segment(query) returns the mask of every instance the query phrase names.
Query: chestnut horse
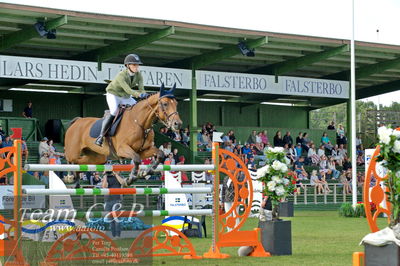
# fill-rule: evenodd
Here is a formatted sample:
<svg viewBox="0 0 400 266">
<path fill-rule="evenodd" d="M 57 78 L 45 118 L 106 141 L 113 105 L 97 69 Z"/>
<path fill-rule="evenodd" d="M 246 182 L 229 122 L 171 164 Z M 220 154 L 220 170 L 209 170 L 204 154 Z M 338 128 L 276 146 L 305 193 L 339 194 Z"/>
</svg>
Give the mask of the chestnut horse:
<svg viewBox="0 0 400 266">
<path fill-rule="evenodd" d="M 92 126 L 98 119 L 93 117 L 81 118 L 75 118 L 66 132 L 65 137 L 65 157 L 68 162 L 74 164 L 102 164 L 106 163 L 107 159 L 132 159 L 135 165 L 131 173 L 130 181 L 138 176 L 138 171 L 138 167 L 142 159 L 156 156 L 156 160 L 148 170 L 139 173 L 139 177 L 143 177 L 153 172 L 159 163 L 163 161 L 165 154 L 154 146 L 154 132 L 152 129 L 154 123 L 158 120 L 168 127 L 175 131 L 180 129 L 182 122 L 177 111 L 177 102 L 173 94 L 175 86 L 168 91 L 164 89 L 164 85 L 162 85 L 159 92 L 139 101 L 135 106 L 126 109 L 121 120 L 116 133 L 111 138 L 114 150 L 110 148 L 108 141 L 104 141 L 103 146 L 99 146 L 94 143 L 95 139 L 89 136 L 89 132 Z"/>
</svg>

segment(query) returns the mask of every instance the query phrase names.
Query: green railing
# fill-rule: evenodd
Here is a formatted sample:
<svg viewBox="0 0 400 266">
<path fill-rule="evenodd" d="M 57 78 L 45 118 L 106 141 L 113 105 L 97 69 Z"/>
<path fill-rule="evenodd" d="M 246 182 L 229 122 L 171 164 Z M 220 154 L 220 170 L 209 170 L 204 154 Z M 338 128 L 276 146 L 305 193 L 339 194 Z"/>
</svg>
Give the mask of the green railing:
<svg viewBox="0 0 400 266">
<path fill-rule="evenodd" d="M 35 141 L 38 139 L 38 132 L 41 133 L 38 123 L 38 120 L 35 118 L 12 117 L 11 117 L 0 117 L 0 123 L 3 129 L 6 133 L 10 135 L 13 134 L 11 128 L 22 128 L 22 135 L 26 140 L 30 140 Z"/>
</svg>

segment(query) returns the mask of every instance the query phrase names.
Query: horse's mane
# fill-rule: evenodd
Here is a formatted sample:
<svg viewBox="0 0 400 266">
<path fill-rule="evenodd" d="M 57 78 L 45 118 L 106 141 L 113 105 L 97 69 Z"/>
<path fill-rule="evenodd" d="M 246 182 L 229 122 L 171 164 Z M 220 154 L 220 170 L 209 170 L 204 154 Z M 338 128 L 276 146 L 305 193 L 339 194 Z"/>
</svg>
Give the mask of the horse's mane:
<svg viewBox="0 0 400 266">
<path fill-rule="evenodd" d="M 138 103 L 149 98 L 154 95 L 160 93 L 158 92 L 154 92 L 150 94 L 146 97 L 145 98 L 141 98 L 137 99 L 137 103 Z"/>
</svg>

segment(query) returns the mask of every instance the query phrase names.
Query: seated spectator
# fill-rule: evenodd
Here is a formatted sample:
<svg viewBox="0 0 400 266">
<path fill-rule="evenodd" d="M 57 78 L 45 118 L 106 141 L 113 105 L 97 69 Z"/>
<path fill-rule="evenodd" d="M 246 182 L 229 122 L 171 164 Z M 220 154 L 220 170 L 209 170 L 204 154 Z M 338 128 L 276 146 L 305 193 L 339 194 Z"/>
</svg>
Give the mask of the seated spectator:
<svg viewBox="0 0 400 266">
<path fill-rule="evenodd" d="M 13 145 L 13 141 L 12 141 L 10 136 L 7 135 L 2 143 L 2 148 L 8 147 L 12 147 Z"/>
<path fill-rule="evenodd" d="M 293 139 L 292 139 L 290 131 L 287 131 L 284 137 L 283 138 L 283 144 L 288 144 L 288 146 L 294 145 L 293 144 Z"/>
<path fill-rule="evenodd" d="M 180 135 L 180 131 L 173 131 L 172 136 L 173 134 L 173 138 L 172 139 L 177 142 L 181 142 L 182 138 L 181 133 Z"/>
<path fill-rule="evenodd" d="M 296 147 L 295 148 L 296 152 L 298 157 L 302 156 L 302 150 L 301 143 L 297 143 Z"/>
<path fill-rule="evenodd" d="M 213 181 L 214 177 L 215 176 L 213 176 L 211 171 L 205 171 L 206 177 L 206 182 L 209 183 Z M 206 159 L 205 160 L 204 164 L 209 164 L 213 163 L 210 161 L 212 160 L 208 158 Z"/>
<path fill-rule="evenodd" d="M 234 132 L 235 131 L 231 130 L 228 132 L 229 138 L 230 139 L 232 144 L 235 145 L 237 144 L 235 134 L 234 136 Z"/>
<path fill-rule="evenodd" d="M 363 173 L 358 172 L 357 175 L 357 186 L 363 188 L 363 187 L 365 180 L 365 174 Z"/>
<path fill-rule="evenodd" d="M 317 155 L 320 157 L 325 156 L 325 149 L 323 145 L 320 145 L 318 151 L 317 150 Z"/>
<path fill-rule="evenodd" d="M 343 158 L 339 153 L 338 145 L 335 145 L 331 152 L 331 155 L 338 165 L 341 166 L 343 165 Z"/>
<path fill-rule="evenodd" d="M 299 157 L 299 158 L 294 164 L 294 169 L 296 173 L 299 180 L 308 180 L 308 173 L 305 171 L 304 166 L 304 157 Z"/>
<path fill-rule="evenodd" d="M 44 153 L 49 153 L 49 148 L 50 148 L 47 142 L 49 138 L 45 137 L 40 141 L 38 150 L 39 156 L 40 157 L 42 157 Z"/>
<path fill-rule="evenodd" d="M 299 134 L 297 138 L 296 139 L 296 144 L 300 143 L 301 145 L 303 142 L 303 132 L 299 132 Z"/>
<path fill-rule="evenodd" d="M 317 194 L 323 194 L 323 185 L 319 178 L 318 178 L 317 174 L 317 170 L 313 170 L 310 177 L 310 185 L 314 186 L 316 189 Z"/>
<path fill-rule="evenodd" d="M 174 148 L 172 152 L 173 153 L 173 157 L 176 163 L 180 162 L 179 161 L 178 149 L 176 148 Z"/>
<path fill-rule="evenodd" d="M 258 150 L 262 150 L 264 147 L 265 146 L 263 142 L 262 141 L 262 132 L 259 132 L 256 137 L 256 145 Z"/>
<path fill-rule="evenodd" d="M 340 174 L 340 170 L 339 172 L 336 168 L 336 164 L 333 157 L 331 155 L 328 160 L 328 169 L 332 170 L 331 171 L 332 179 L 338 179 Z"/>
<path fill-rule="evenodd" d="M 182 140 L 181 139 L 182 144 L 183 144 L 187 146 L 189 145 L 190 139 L 189 129 L 187 127 L 181 132 Z"/>
<path fill-rule="evenodd" d="M 283 139 L 281 135 L 281 131 L 278 130 L 275 135 L 273 141 L 274 147 L 283 147 Z"/>
<path fill-rule="evenodd" d="M 100 173 L 98 172 L 94 172 L 90 177 L 90 185 L 97 186 L 101 186 L 102 178 L 101 180 Z"/>
<path fill-rule="evenodd" d="M 288 149 L 287 157 L 291 160 L 291 164 L 292 164 L 297 160 L 299 156 L 297 152 L 297 149 L 292 145 L 290 145 Z M 301 147 L 300 148 L 301 150 Z"/>
<path fill-rule="evenodd" d="M 261 139 L 262 137 L 262 142 L 264 145 L 265 146 L 268 142 L 269 144 L 269 140 L 267 134 L 267 130 L 265 130 L 262 132 Z"/>
<path fill-rule="evenodd" d="M 310 142 L 311 142 L 309 138 L 308 137 L 308 133 L 304 132 L 303 135 L 301 144 L 303 149 L 304 149 L 307 153 L 310 147 Z"/>
<path fill-rule="evenodd" d="M 254 161 L 254 156 L 250 157 L 247 163 L 248 169 L 256 169 L 255 160 Z"/>
<path fill-rule="evenodd" d="M 347 157 L 347 149 L 344 148 L 344 144 L 340 144 L 338 150 L 337 150 L 339 154 L 339 156 L 343 157 L 341 158 Z"/>
<path fill-rule="evenodd" d="M 343 172 L 348 172 L 352 173 L 351 172 L 352 167 L 350 158 L 346 157 L 344 157 L 343 162 Z"/>
<path fill-rule="evenodd" d="M 301 187 L 304 191 L 306 188 L 304 184 L 302 184 L 301 180 L 297 179 L 296 180 L 296 189 L 295 193 L 298 195 L 302 194 L 301 193 Z"/>
<path fill-rule="evenodd" d="M 326 157 L 327 156 L 323 155 L 320 157 L 321 159 L 319 163 L 319 171 L 321 175 L 321 176 L 325 176 L 325 178 L 327 174 L 331 174 L 332 173 L 328 166 L 328 162 Z"/>
<path fill-rule="evenodd" d="M 311 160 L 312 164 L 317 165 L 319 163 L 320 159 L 320 158 L 316 153 L 315 149 L 315 145 L 313 143 L 309 148 L 307 157 L 308 157 L 309 160 Z"/>
<path fill-rule="evenodd" d="M 334 145 L 332 145 L 327 133 L 325 132 L 324 132 L 321 138 L 321 143 L 324 147 L 324 148 L 329 150 L 330 151 L 332 150 L 333 146 Z"/>
<path fill-rule="evenodd" d="M 171 165 L 175 165 L 176 163 L 174 159 L 173 153 L 169 153 L 167 157 L 164 162 L 164 164 Z"/>
<path fill-rule="evenodd" d="M 242 154 L 246 156 L 247 158 L 248 154 L 252 154 L 252 150 L 249 143 L 246 144 L 246 145 L 242 147 Z"/>
<path fill-rule="evenodd" d="M 1 125 L 0 126 L 0 139 L 1 141 L 5 140 L 5 138 L 6 134 Z"/>
<path fill-rule="evenodd" d="M 247 142 L 249 144 L 256 144 L 256 132 L 254 129 L 251 134 L 249 136 Z"/>
<path fill-rule="evenodd" d="M 340 181 L 343 186 L 343 193 L 346 194 L 351 194 L 351 173 L 345 172 L 340 177 Z"/>
<path fill-rule="evenodd" d="M 324 193 L 327 194 L 325 193 L 329 193 L 332 191 L 329 188 L 328 184 L 326 180 L 326 176 L 325 175 L 321 175 L 319 178 L 320 182 L 322 185 L 324 189 Z"/>
<path fill-rule="evenodd" d="M 167 157 L 168 155 L 171 151 L 171 142 L 166 142 L 162 144 L 159 148 L 159 150 L 163 151 L 164 155 Z"/>
<path fill-rule="evenodd" d="M 26 142 L 24 138 L 22 136 L 21 141 L 21 151 L 22 159 L 24 159 L 25 163 L 27 163 L 29 154 L 28 148 Z"/>
</svg>

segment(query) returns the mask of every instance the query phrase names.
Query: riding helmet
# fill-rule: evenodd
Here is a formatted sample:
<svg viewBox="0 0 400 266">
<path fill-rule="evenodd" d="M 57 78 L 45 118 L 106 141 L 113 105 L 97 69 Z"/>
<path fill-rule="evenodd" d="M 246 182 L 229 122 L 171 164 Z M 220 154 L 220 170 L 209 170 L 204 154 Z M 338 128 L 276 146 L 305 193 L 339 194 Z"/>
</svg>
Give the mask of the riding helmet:
<svg viewBox="0 0 400 266">
<path fill-rule="evenodd" d="M 135 54 L 130 54 L 126 56 L 124 61 L 124 65 L 133 64 L 143 64 L 139 56 Z"/>
</svg>

